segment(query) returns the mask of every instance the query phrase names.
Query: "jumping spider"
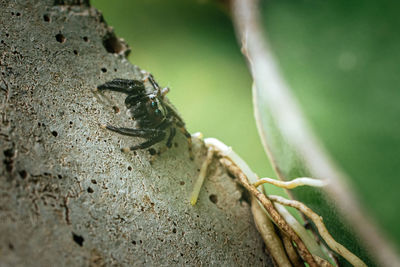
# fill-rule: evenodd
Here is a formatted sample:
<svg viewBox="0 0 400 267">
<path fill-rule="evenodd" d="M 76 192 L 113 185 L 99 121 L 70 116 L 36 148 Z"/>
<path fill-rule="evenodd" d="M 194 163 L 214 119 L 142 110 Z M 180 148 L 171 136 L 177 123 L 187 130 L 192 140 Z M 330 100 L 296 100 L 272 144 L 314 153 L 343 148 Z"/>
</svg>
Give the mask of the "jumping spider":
<svg viewBox="0 0 400 267">
<path fill-rule="evenodd" d="M 139 149 L 145 149 L 164 140 L 167 136 L 167 131 L 169 131 L 169 135 L 165 146 L 169 148 L 172 146 L 172 141 L 176 133 L 176 128 L 182 131 L 187 138 L 188 142 L 190 156 L 192 159 L 191 144 L 191 135 L 186 129 L 183 121 L 166 98 L 165 95 L 169 92 L 169 88 L 161 88 L 150 73 L 144 80 L 115 79 L 98 86 L 97 89 L 101 91 L 108 90 L 127 94 L 125 104 L 131 116 L 136 121 L 136 128 L 129 128 L 115 127 L 107 124 L 105 128 L 123 135 L 145 138 L 147 141 L 122 150 L 125 151 L 133 151 Z M 152 89 L 146 88 L 145 84 L 149 80 Z"/>
</svg>

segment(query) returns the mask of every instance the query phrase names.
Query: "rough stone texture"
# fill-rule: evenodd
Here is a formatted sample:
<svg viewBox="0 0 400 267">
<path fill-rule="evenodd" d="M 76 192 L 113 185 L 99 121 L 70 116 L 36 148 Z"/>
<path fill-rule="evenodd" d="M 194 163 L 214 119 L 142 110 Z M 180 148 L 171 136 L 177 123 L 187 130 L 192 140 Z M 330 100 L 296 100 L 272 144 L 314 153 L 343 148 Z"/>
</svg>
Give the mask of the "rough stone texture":
<svg viewBox="0 0 400 267">
<path fill-rule="evenodd" d="M 103 21 L 101 14 L 88 6 L 87 1 L 18 1 L 0 0 L 0 109 L 0 266 L 124 266 L 149 264 L 156 265 L 272 265 L 264 250 L 262 241 L 255 229 L 245 195 L 233 179 L 229 177 L 216 161 L 211 165 L 210 176 L 203 189 L 198 204 L 193 208 L 189 203 L 189 195 L 205 153 L 205 148 L 199 142 L 194 145 L 195 161 L 189 161 L 186 139 L 181 135 L 177 135 L 175 147 L 165 152 L 150 165 L 149 151 L 141 151 L 125 154 L 120 151 L 121 147 L 137 143 L 142 140 L 122 136 L 100 128 L 99 123 L 111 122 L 115 125 L 132 125 L 125 113 L 122 94 L 107 92 L 103 96 L 92 91 L 97 85 L 114 78 L 141 78 L 140 70 L 126 60 L 126 45 L 117 38 Z M 115 106 L 122 110 L 116 113 Z"/>
</svg>

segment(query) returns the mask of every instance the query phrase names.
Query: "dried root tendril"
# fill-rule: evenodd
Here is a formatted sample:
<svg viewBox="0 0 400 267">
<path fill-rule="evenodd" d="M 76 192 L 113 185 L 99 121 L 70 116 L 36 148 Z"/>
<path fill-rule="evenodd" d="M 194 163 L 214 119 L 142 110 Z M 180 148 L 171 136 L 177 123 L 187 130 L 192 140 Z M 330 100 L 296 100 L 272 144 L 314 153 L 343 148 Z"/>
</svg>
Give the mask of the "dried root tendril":
<svg viewBox="0 0 400 267">
<path fill-rule="evenodd" d="M 200 173 L 198 178 L 195 183 L 194 187 L 191 194 L 190 203 L 194 206 L 197 202 L 200 191 L 205 179 L 207 172 L 208 167 L 211 162 L 212 159 L 214 154 L 214 151 L 212 147 L 208 147 L 208 150 L 207 154 L 206 159 L 203 163 L 200 169 Z"/>
<path fill-rule="evenodd" d="M 267 183 L 272 184 L 281 188 L 290 189 L 297 188 L 295 187 L 307 185 L 306 186 L 318 187 L 322 187 L 327 185 L 327 182 L 319 179 L 304 177 L 299 177 L 301 178 L 297 178 L 290 181 L 282 181 L 270 178 L 262 178 L 253 184 L 256 187 L 263 184 Z"/>
<path fill-rule="evenodd" d="M 284 206 L 277 203 L 273 203 L 276 209 L 281 215 L 284 219 L 293 229 L 302 240 L 310 252 L 313 256 L 317 256 L 326 260 L 330 259 L 323 253 L 323 252 L 321 248 L 315 240 L 314 237 L 309 234 L 302 224 L 299 223 L 294 216 L 290 214 L 290 213 Z"/>
<path fill-rule="evenodd" d="M 300 238 L 287 223 L 283 218 L 276 210 L 272 203 L 266 195 L 259 191 L 251 184 L 249 182 L 246 176 L 239 167 L 234 164 L 229 158 L 223 157 L 220 161 L 239 181 L 252 195 L 256 197 L 266 210 L 276 225 L 286 234 L 290 237 L 292 241 L 296 243 L 299 253 L 303 260 L 311 266 L 318 266 L 313 257 L 303 242 Z"/>
<path fill-rule="evenodd" d="M 342 245 L 334 240 L 332 236 L 331 236 L 323 222 L 322 217 L 321 217 L 309 208 L 299 201 L 291 200 L 286 199 L 280 196 L 270 195 L 269 197 L 272 201 L 288 206 L 296 208 L 304 214 L 313 221 L 317 228 L 321 236 L 329 246 L 330 248 L 350 262 L 353 266 L 368 266 L 364 262 L 355 255 L 348 250 Z"/>
<path fill-rule="evenodd" d="M 298 254 L 296 249 L 292 242 L 288 236 L 282 233 L 281 234 L 281 238 L 287 255 L 290 260 L 291 264 L 296 267 L 301 267 L 305 266 L 303 261 Z M 280 266 L 282 265 L 277 265 Z"/>
<path fill-rule="evenodd" d="M 208 149 L 207 156 L 201 167 L 199 177 L 195 184 L 194 188 L 191 195 L 191 204 L 195 205 L 197 201 L 200 190 L 206 176 L 208 166 L 213 158 L 214 154 L 220 158 L 220 162 L 227 168 L 227 170 L 237 177 L 239 181 L 252 195 L 252 210 L 256 225 L 266 244 L 270 242 L 274 244 L 272 250 L 267 244 L 267 247 L 279 266 L 286 265 L 289 261 L 284 250 L 281 241 L 277 242 L 277 236 L 270 225 L 269 218 L 274 222 L 287 237 L 297 245 L 297 249 L 300 255 L 309 266 L 332 266 L 316 242 L 307 232 L 302 225 L 295 220 L 282 205 L 290 206 L 295 208 L 302 212 L 314 222 L 320 234 L 332 250 L 341 255 L 351 263 L 356 266 L 366 266 L 364 262 L 332 238 L 322 221 L 322 218 L 299 201 L 289 200 L 279 196 L 267 196 L 256 188 L 266 182 L 282 188 L 289 189 L 304 185 L 316 187 L 321 187 L 326 185 L 326 181 L 305 177 L 297 178 L 289 182 L 285 182 L 269 178 L 263 178 L 259 180 L 258 177 L 240 157 L 229 147 L 220 141 L 214 138 L 208 138 L 203 141 Z M 193 138 L 202 138 L 202 134 L 194 134 Z M 286 246 L 290 243 L 286 239 Z"/>
<path fill-rule="evenodd" d="M 268 251 L 278 266 L 290 266 L 291 264 L 286 254 L 281 240 L 275 231 L 274 225 L 270 219 L 266 215 L 264 210 L 260 204 L 253 195 L 251 198 L 251 209 L 256 226 L 258 231 L 263 239 Z M 287 255 L 291 256 L 290 254 Z"/>
</svg>

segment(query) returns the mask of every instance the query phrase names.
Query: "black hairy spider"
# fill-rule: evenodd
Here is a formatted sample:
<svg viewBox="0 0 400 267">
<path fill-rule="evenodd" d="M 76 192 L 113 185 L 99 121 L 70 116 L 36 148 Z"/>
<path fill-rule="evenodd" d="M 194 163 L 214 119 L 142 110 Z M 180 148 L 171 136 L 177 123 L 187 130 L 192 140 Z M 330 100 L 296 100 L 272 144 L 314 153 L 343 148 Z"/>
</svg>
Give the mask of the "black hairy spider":
<svg viewBox="0 0 400 267">
<path fill-rule="evenodd" d="M 166 98 L 165 95 L 169 92 L 169 88 L 165 88 L 161 89 L 150 73 L 147 78 L 143 80 L 115 79 L 98 86 L 98 90 L 108 90 L 127 94 L 125 104 L 136 123 L 136 128 L 122 128 L 109 125 L 104 126 L 108 129 L 123 135 L 146 138 L 147 141 L 131 147 L 128 149 L 130 150 L 145 149 L 165 139 L 169 129 L 169 134 L 166 145 L 169 149 L 172 145 L 172 141 L 176 133 L 176 128 L 182 131 L 188 140 L 189 150 L 192 159 L 191 148 L 191 135 L 186 129 L 183 121 Z M 148 80 L 151 84 L 151 88 L 146 88 L 145 84 Z"/>
</svg>

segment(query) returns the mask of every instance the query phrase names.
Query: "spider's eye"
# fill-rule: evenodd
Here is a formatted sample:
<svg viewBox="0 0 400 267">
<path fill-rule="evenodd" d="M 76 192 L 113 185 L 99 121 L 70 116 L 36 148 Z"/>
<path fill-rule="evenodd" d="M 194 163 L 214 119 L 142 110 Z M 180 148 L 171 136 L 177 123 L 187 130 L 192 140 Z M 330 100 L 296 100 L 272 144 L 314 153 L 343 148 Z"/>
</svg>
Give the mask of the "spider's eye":
<svg viewBox="0 0 400 267">
<path fill-rule="evenodd" d="M 152 108 L 156 108 L 157 107 L 157 103 L 155 102 L 151 102 L 151 106 Z M 157 111 L 157 110 L 156 109 L 156 111 Z"/>
</svg>

